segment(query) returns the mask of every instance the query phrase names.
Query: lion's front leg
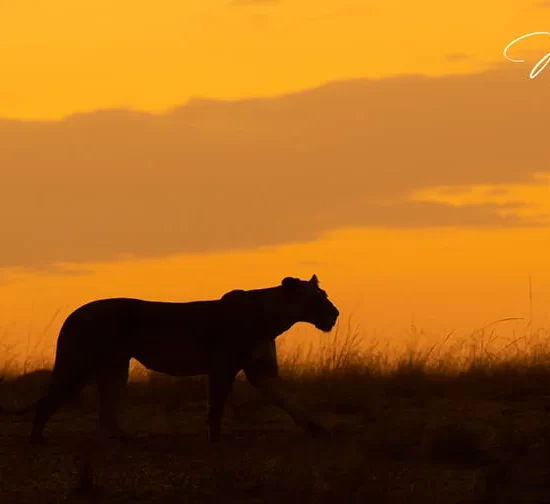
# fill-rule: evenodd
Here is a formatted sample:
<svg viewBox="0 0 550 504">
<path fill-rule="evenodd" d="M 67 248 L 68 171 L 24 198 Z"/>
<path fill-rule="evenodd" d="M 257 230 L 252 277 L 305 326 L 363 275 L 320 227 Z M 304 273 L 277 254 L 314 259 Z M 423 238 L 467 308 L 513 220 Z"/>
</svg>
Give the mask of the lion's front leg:
<svg viewBox="0 0 550 504">
<path fill-rule="evenodd" d="M 295 423 L 311 435 L 318 436 L 325 434 L 327 430 L 315 420 L 297 399 L 297 398 L 283 387 L 283 383 L 278 376 L 278 368 L 275 342 L 271 340 L 259 344 L 252 353 L 248 362 L 244 369 L 245 374 L 249 382 L 255 387 L 273 403 L 282 409 L 292 418 Z"/>
<path fill-rule="evenodd" d="M 251 383 L 256 387 L 273 403 L 282 409 L 292 418 L 295 423 L 308 433 L 314 436 L 321 436 L 327 433 L 326 429 L 310 415 L 306 408 L 299 402 L 295 396 L 283 388 L 280 378 L 267 377 L 255 378 Z"/>
</svg>

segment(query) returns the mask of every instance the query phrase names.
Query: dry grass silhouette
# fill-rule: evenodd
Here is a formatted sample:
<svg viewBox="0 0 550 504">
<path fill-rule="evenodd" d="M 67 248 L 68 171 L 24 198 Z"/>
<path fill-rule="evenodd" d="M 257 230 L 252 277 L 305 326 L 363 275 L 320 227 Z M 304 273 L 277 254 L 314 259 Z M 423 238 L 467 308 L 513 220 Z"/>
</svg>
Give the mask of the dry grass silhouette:
<svg viewBox="0 0 550 504">
<path fill-rule="evenodd" d="M 365 342 L 359 329 L 350 322 L 319 338 L 319 346 L 304 346 L 286 351 L 284 339 L 280 349 L 281 375 L 331 430 L 333 435 L 320 441 L 307 438 L 283 413 L 267 403 L 244 379 L 238 379 L 228 406 L 224 439 L 217 449 L 206 442 L 206 381 L 202 378 L 171 378 L 134 367 L 125 400 L 125 418 L 131 431 L 147 433 L 147 437 L 128 444 L 104 441 L 96 429 L 96 401 L 93 387 L 84 391 L 76 405 L 65 408 L 51 421 L 49 445 L 36 449 L 26 444 L 32 413 L 18 417 L 0 415 L 0 478 L 3 490 L 2 502 L 58 502 L 64 499 L 68 502 L 276 502 L 282 498 L 305 499 L 309 502 L 446 502 L 547 502 L 550 491 L 550 331 L 528 329 L 508 340 L 499 337 L 496 323 L 459 339 L 451 333 L 432 346 L 410 345 L 399 352 L 378 341 Z M 44 387 L 40 380 L 17 387 L 23 368 L 5 351 L 3 373 L 9 379 L 0 386 L 0 404 L 20 404 Z M 34 364 L 37 369 L 48 363 L 39 358 Z M 412 337 L 422 332 L 411 326 Z"/>
</svg>

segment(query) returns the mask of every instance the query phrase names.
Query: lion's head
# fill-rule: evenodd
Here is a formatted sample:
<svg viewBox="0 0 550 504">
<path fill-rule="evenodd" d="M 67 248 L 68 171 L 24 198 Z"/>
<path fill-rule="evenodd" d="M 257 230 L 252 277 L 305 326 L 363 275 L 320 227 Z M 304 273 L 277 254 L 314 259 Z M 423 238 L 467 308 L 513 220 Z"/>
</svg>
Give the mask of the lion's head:
<svg viewBox="0 0 550 504">
<path fill-rule="evenodd" d="M 339 315 L 339 311 L 329 300 L 326 292 L 319 287 L 319 283 L 316 275 L 314 274 L 309 281 L 301 280 L 297 278 L 287 277 L 282 280 L 281 286 L 287 298 L 292 305 L 297 315 L 299 321 L 312 323 L 316 328 L 328 333 L 334 326 Z"/>
</svg>

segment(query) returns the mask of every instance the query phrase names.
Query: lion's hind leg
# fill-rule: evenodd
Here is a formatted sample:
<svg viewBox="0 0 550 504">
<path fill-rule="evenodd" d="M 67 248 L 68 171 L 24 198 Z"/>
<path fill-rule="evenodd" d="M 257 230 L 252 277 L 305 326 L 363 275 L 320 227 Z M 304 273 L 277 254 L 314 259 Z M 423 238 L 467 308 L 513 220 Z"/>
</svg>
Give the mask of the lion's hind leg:
<svg viewBox="0 0 550 504">
<path fill-rule="evenodd" d="M 88 375 L 80 370 L 70 374 L 63 373 L 58 370 L 54 369 L 52 380 L 47 391 L 45 396 L 39 400 L 37 404 L 30 437 L 31 443 L 37 443 L 43 441 L 43 431 L 48 421 L 57 409 L 74 399 L 87 383 L 88 379 Z"/>
<path fill-rule="evenodd" d="M 121 427 L 119 420 L 121 399 L 128 379 L 129 367 L 129 359 L 122 358 L 110 360 L 101 365 L 96 378 L 98 391 L 99 405 L 100 410 L 99 415 L 101 428 L 112 438 L 121 440 L 125 440 L 132 437 Z"/>
</svg>

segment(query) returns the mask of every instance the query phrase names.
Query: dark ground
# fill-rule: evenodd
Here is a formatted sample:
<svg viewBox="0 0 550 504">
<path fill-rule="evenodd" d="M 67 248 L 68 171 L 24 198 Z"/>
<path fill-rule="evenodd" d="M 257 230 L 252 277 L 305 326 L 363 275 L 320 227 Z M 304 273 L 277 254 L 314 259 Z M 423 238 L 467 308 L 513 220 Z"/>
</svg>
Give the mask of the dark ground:
<svg viewBox="0 0 550 504">
<path fill-rule="evenodd" d="M 309 503 L 347 502 L 376 503 L 550 503 L 550 416 L 546 394 L 550 393 L 550 372 L 545 369 L 503 369 L 489 373 L 472 371 L 459 376 L 401 372 L 382 377 L 344 374 L 289 382 L 333 434 L 326 439 L 308 439 L 285 414 L 264 403 L 249 385 L 238 380 L 223 423 L 225 436 L 219 448 L 207 444 L 205 422 L 206 417 L 205 382 L 199 379 L 162 380 L 130 384 L 123 417 L 130 431 L 149 433 L 149 437 L 124 444 L 103 440 L 98 430 L 94 388 L 87 389 L 76 404 L 55 415 L 47 429 L 48 445 L 30 446 L 27 439 L 33 412 L 20 416 L 0 415 L 0 503 L 109 502 L 153 502 L 157 503 L 216 502 L 260 503 L 281 501 Z M 15 400 L 7 384 L 2 385 L 2 404 Z"/>
</svg>

